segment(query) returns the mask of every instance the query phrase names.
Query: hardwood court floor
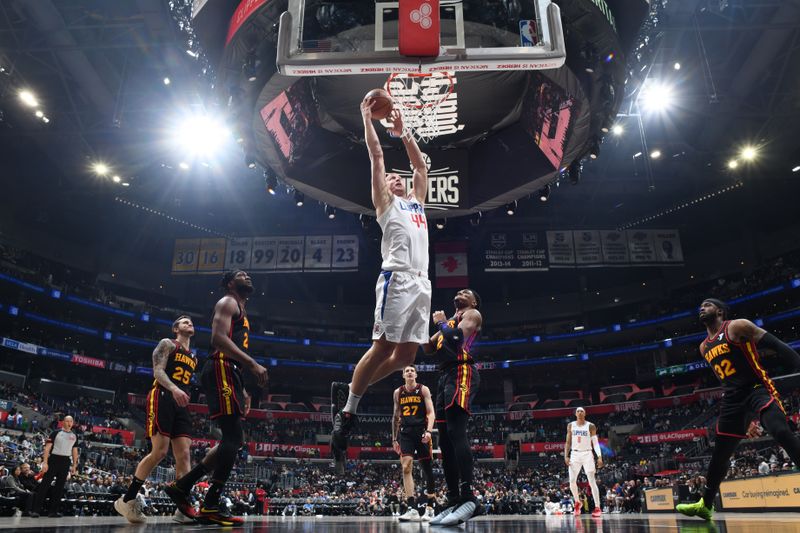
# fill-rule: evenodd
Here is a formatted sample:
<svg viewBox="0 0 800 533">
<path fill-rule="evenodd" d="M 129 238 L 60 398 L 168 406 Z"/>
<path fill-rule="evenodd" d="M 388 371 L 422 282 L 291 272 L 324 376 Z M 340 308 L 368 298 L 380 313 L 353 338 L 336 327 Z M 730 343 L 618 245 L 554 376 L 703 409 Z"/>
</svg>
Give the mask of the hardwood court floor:
<svg viewBox="0 0 800 533">
<path fill-rule="evenodd" d="M 498 532 L 526 533 L 531 532 L 619 533 L 671 533 L 675 532 L 686 533 L 777 533 L 800 532 L 800 513 L 770 513 L 766 514 L 716 513 L 713 524 L 672 514 L 606 515 L 599 519 L 588 516 L 517 516 L 479 517 L 460 527 L 440 527 L 417 523 L 400 523 L 391 518 L 353 517 L 248 517 L 244 526 L 237 528 L 220 528 L 213 526 L 175 524 L 168 517 L 151 518 L 147 524 L 137 525 L 129 524 L 121 517 L 11 518 L 0 518 L 0 530 L 34 532 L 54 531 L 84 533 L 186 531 L 210 531 L 214 530 L 268 533 L 302 532 L 307 533 L 407 533 L 428 531 L 489 533 Z"/>
</svg>

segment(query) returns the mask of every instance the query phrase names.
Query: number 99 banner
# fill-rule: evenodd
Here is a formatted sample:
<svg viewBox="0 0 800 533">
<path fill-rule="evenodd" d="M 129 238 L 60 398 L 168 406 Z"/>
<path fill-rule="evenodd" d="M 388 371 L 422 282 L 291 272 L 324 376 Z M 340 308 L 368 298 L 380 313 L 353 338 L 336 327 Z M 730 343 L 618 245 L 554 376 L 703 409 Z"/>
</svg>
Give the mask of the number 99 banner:
<svg viewBox="0 0 800 533">
<path fill-rule="evenodd" d="M 175 245 L 172 266 L 172 274 L 209 274 L 238 269 L 246 270 L 251 273 L 311 272 L 334 271 L 358 271 L 358 252 L 359 240 L 357 235 L 317 236 L 255 237 L 224 239 L 177 239 Z"/>
</svg>

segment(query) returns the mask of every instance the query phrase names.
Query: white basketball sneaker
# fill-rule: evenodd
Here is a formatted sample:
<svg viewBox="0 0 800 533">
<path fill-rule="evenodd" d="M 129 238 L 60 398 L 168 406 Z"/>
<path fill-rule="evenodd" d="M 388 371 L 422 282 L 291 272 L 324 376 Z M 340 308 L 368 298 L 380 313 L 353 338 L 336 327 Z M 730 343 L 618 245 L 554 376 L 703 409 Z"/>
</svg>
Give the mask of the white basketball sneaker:
<svg viewBox="0 0 800 533">
<path fill-rule="evenodd" d="M 427 506 L 424 514 L 422 515 L 421 520 L 423 522 L 429 522 L 433 519 L 435 515 L 433 507 Z"/>
<path fill-rule="evenodd" d="M 176 509 L 174 514 L 172 518 L 172 521 L 180 524 L 184 524 L 195 523 L 195 520 L 183 514 L 180 510 Z"/>
<path fill-rule="evenodd" d="M 413 508 L 409 508 L 406 512 L 398 518 L 399 521 L 404 522 L 417 522 L 421 520 L 421 518 L 417 510 Z"/>
<path fill-rule="evenodd" d="M 142 510 L 142 506 L 138 498 L 125 502 L 122 496 L 114 502 L 114 508 L 117 512 L 119 514 L 128 520 L 129 522 L 134 524 L 146 522 L 146 517 Z"/>
</svg>

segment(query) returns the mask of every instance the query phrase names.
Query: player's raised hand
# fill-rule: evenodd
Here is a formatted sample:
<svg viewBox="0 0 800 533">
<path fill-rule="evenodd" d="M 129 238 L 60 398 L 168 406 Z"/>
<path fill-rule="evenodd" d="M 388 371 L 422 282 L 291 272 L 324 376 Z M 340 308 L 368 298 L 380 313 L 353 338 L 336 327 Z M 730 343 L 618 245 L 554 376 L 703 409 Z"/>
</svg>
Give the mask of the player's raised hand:
<svg viewBox="0 0 800 533">
<path fill-rule="evenodd" d="M 433 313 L 432 318 L 433 324 L 437 324 L 441 322 L 446 322 L 447 320 L 446 314 L 442 310 L 438 310 Z"/>
<path fill-rule="evenodd" d="M 403 123 L 402 116 L 398 109 L 394 108 L 390 113 L 388 117 L 392 124 L 387 130 L 390 135 L 394 137 L 401 137 L 403 134 Z"/>
<path fill-rule="evenodd" d="M 375 100 L 371 98 L 365 98 L 361 103 L 360 107 L 362 116 L 364 120 L 368 121 L 372 120 L 372 109 L 375 103 Z"/>
</svg>

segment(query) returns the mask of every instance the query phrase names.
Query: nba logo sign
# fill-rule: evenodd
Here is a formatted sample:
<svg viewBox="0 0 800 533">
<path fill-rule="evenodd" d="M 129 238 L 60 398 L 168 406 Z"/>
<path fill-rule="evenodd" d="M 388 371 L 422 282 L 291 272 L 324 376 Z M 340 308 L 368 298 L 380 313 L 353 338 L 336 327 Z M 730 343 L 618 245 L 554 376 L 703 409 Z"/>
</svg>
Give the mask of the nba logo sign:
<svg viewBox="0 0 800 533">
<path fill-rule="evenodd" d="M 525 47 L 531 47 L 537 45 L 539 41 L 537 28 L 535 20 L 519 20 L 520 42 L 520 46 Z"/>
</svg>

